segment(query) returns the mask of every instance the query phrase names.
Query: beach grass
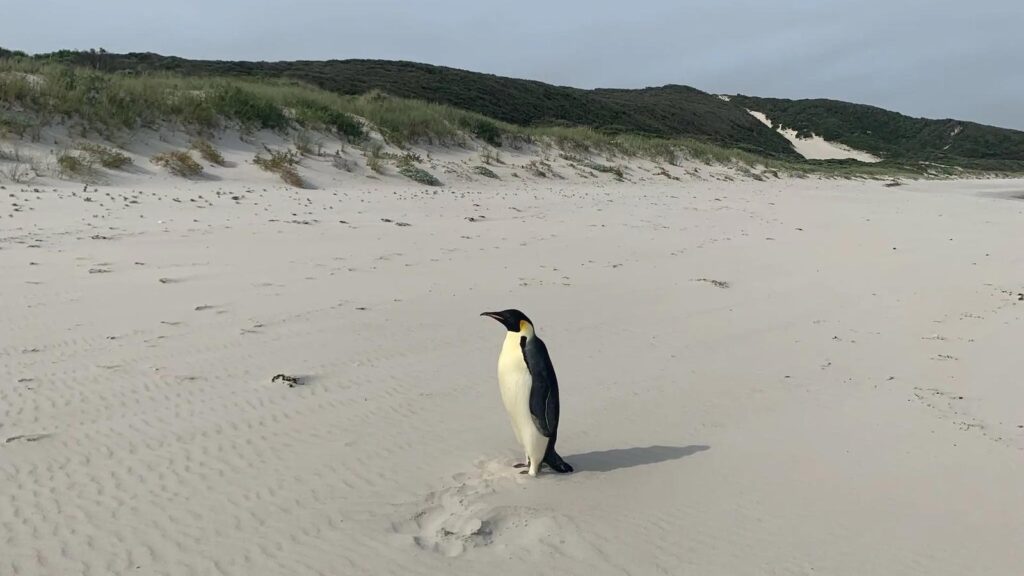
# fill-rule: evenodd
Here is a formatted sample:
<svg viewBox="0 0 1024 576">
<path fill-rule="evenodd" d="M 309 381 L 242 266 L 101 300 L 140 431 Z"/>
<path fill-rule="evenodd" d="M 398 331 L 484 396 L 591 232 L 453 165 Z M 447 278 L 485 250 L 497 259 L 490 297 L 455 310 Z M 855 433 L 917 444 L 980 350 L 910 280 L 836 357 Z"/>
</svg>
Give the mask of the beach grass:
<svg viewBox="0 0 1024 576">
<path fill-rule="evenodd" d="M 133 163 L 131 157 L 115 149 L 91 142 L 81 142 L 75 147 L 86 155 L 93 161 L 108 169 L 122 169 Z"/>
<path fill-rule="evenodd" d="M 217 148 L 212 143 L 205 139 L 201 138 L 195 138 L 191 143 L 191 148 L 197 152 L 203 159 L 212 164 L 219 166 L 225 166 L 226 162 L 223 156 Z"/>
<path fill-rule="evenodd" d="M 190 155 L 188 151 L 180 150 L 174 150 L 161 153 L 156 155 L 151 158 L 151 162 L 166 169 L 174 175 L 187 178 L 192 178 L 200 175 L 203 171 L 202 166 Z"/>
<path fill-rule="evenodd" d="M 265 171 L 277 174 L 285 183 L 295 187 L 304 187 L 304 182 L 298 172 L 297 167 L 300 161 L 300 157 L 299 153 L 292 151 L 279 151 L 266 148 L 266 155 L 261 154 L 257 154 L 252 162 Z"/>
<path fill-rule="evenodd" d="M 939 176 L 965 173 L 961 170 L 923 163 L 889 162 L 867 164 L 851 161 L 809 161 L 768 157 L 692 138 L 667 138 L 642 134 L 612 133 L 581 126 L 518 126 L 447 105 L 396 97 L 376 90 L 360 95 L 337 94 L 295 80 L 228 77 L 178 76 L 167 72 L 113 73 L 19 57 L 0 58 L 0 134 L 37 137 L 42 126 L 65 122 L 82 134 L 114 132 L 176 123 L 199 134 L 235 125 L 248 129 L 299 131 L 294 144 L 305 154 L 319 154 L 315 142 L 302 136 L 307 131 L 327 132 L 349 142 L 371 149 L 379 143 L 371 136 L 375 131 L 386 143 L 403 149 L 413 144 L 468 146 L 473 139 L 486 144 L 482 157 L 484 163 L 501 163 L 495 148 L 532 146 L 553 147 L 576 158 L 595 152 L 610 158 L 622 157 L 646 159 L 659 164 L 677 165 L 687 159 L 704 163 L 738 166 L 790 175 L 812 174 L 839 177 Z M 367 153 L 369 169 L 382 173 L 384 160 L 378 152 Z M 585 167 L 621 176 L 621 170 L 614 166 L 582 163 Z M 195 149 L 211 164 L 220 162 L 206 147 Z M 110 155 L 105 162 L 117 162 Z M 272 157 L 265 160 L 276 166 Z"/>
</svg>

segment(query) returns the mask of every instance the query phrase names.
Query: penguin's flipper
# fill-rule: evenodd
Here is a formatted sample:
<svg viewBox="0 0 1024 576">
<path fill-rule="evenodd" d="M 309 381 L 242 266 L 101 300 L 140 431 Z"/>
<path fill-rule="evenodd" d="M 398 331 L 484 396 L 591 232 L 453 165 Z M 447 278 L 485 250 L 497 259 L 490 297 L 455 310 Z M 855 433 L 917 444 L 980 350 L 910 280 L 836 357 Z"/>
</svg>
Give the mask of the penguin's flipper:
<svg viewBox="0 0 1024 576">
<path fill-rule="evenodd" d="M 559 417 L 559 400 L 557 380 L 556 375 L 545 345 L 538 337 L 529 338 L 523 337 L 521 342 L 524 358 L 531 376 L 532 382 L 529 401 L 529 407 L 534 423 L 543 436 L 550 438 L 556 435 Z"/>
</svg>

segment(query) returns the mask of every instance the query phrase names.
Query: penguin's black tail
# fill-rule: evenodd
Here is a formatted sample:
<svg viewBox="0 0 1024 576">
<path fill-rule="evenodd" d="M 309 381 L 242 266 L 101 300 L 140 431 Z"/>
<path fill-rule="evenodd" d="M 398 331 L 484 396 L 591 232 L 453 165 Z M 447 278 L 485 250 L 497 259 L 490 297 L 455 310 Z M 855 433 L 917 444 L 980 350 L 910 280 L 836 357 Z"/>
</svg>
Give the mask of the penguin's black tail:
<svg viewBox="0 0 1024 576">
<path fill-rule="evenodd" d="M 573 467 L 562 459 L 555 450 L 555 444 L 556 436 L 553 435 L 549 440 L 543 461 L 543 463 L 548 465 L 553 471 L 560 473 L 569 473 L 574 471 Z"/>
</svg>

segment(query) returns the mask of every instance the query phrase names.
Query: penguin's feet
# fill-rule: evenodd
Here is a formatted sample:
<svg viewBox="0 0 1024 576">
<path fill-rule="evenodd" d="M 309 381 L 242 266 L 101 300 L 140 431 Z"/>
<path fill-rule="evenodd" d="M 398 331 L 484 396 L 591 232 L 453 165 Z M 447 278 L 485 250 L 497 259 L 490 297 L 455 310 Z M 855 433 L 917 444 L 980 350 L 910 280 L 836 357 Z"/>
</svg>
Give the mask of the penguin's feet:
<svg viewBox="0 0 1024 576">
<path fill-rule="evenodd" d="M 548 464 L 555 472 L 560 473 L 570 473 L 574 471 L 573 467 L 563 460 L 553 463 Z"/>
<path fill-rule="evenodd" d="M 544 464 L 546 464 L 554 471 L 558 473 L 570 473 L 574 471 L 573 467 L 566 462 L 553 450 L 551 450 L 544 460 Z"/>
<path fill-rule="evenodd" d="M 513 468 L 517 469 L 524 468 L 528 467 L 530 465 L 527 463 L 517 463 L 513 465 Z"/>
</svg>

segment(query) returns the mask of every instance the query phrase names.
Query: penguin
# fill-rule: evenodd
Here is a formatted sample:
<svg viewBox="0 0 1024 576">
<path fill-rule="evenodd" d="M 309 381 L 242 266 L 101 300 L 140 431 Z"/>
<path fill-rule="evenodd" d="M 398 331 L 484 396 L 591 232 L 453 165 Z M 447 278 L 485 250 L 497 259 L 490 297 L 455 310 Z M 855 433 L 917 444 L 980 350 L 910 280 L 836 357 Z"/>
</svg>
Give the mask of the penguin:
<svg viewBox="0 0 1024 576">
<path fill-rule="evenodd" d="M 542 464 L 547 464 L 554 472 L 565 473 L 573 472 L 573 468 L 559 456 L 555 449 L 559 416 L 559 395 L 556 375 L 544 342 L 537 336 L 533 324 L 520 310 L 510 309 L 498 312 L 484 312 L 480 316 L 488 316 L 500 322 L 508 330 L 498 361 L 498 381 L 503 403 L 510 418 L 515 435 L 525 452 L 527 463 L 516 467 L 528 467 L 529 476 L 537 476 Z"/>
</svg>

